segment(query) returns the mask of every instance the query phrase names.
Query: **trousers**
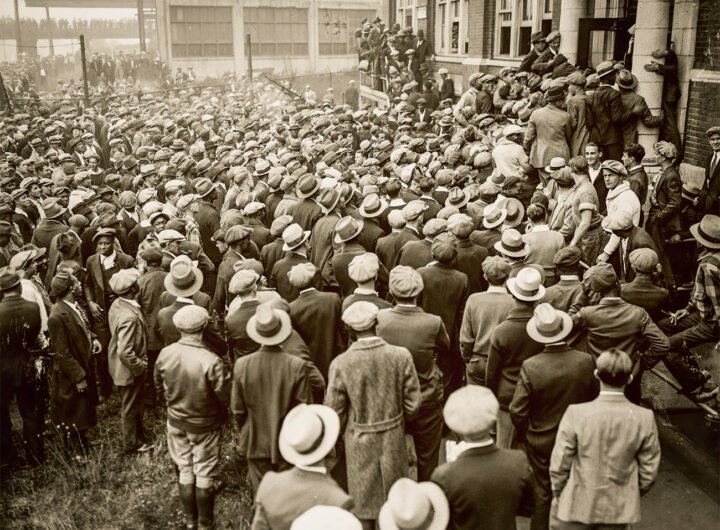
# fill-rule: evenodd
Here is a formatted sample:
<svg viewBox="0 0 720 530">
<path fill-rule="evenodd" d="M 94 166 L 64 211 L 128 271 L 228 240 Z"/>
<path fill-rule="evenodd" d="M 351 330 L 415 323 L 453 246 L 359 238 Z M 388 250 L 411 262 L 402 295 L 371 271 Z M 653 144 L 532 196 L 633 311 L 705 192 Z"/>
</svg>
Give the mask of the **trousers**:
<svg viewBox="0 0 720 530">
<path fill-rule="evenodd" d="M 418 477 L 418 482 L 428 481 L 438 464 L 443 427 L 442 402 L 421 406 L 416 415 L 408 422 L 407 431 L 413 438 L 417 457 Z"/>
<path fill-rule="evenodd" d="M 145 433 L 143 423 L 143 415 L 144 407 L 143 398 L 145 377 L 142 375 L 135 378 L 133 382 L 129 385 L 119 387 L 121 398 L 121 428 L 123 444 L 123 448 L 125 452 L 132 452 L 138 449 L 145 441 Z"/>
</svg>

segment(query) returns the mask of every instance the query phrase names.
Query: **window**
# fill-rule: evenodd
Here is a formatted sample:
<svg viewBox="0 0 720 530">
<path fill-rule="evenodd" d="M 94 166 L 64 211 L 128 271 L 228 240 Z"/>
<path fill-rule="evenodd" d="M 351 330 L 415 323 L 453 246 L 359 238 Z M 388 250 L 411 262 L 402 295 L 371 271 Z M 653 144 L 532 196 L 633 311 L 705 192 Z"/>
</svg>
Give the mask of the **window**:
<svg viewBox="0 0 720 530">
<path fill-rule="evenodd" d="M 497 17 L 495 47 L 495 55 L 515 57 L 524 55 L 530 50 L 530 41 L 532 33 L 542 30 L 546 34 L 551 33 L 552 17 L 552 0 L 497 0 Z"/>
<path fill-rule="evenodd" d="M 233 57 L 232 7 L 201 7 L 170 6 L 170 13 L 172 53 L 174 57 Z"/>
<path fill-rule="evenodd" d="M 258 57 L 289 56 L 308 56 L 308 9 L 290 8 L 263 8 L 244 8 L 245 31 L 250 34 L 252 45 L 252 54 Z"/>
<path fill-rule="evenodd" d="M 416 0 L 397 0 L 397 16 L 396 20 L 402 29 L 409 28 L 416 28 L 416 15 L 415 8 Z"/>
<path fill-rule="evenodd" d="M 436 32 L 435 39 L 438 52 L 442 54 L 468 54 L 469 0 L 437 0 L 437 14 L 436 16 L 439 21 Z"/>
<path fill-rule="evenodd" d="M 357 50 L 357 45 L 355 37 L 355 30 L 361 27 L 361 22 L 366 19 L 370 21 L 374 19 L 376 12 L 371 10 L 336 10 L 319 8 L 318 13 L 318 31 L 319 51 L 320 55 L 346 55 L 355 54 Z"/>
</svg>

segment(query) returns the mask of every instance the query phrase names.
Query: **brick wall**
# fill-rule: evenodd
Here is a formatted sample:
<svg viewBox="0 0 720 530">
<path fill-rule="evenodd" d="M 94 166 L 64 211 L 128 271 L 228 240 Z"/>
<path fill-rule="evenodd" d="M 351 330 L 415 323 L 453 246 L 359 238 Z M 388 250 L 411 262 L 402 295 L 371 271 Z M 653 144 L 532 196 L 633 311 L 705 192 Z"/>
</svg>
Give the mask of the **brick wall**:
<svg viewBox="0 0 720 530">
<path fill-rule="evenodd" d="M 716 71 L 720 71 L 720 11 L 717 0 L 700 0 L 698 10 L 698 17 L 694 68 L 703 69 Z"/>
<path fill-rule="evenodd" d="M 701 166 L 704 165 L 705 159 L 710 153 L 710 149 L 705 132 L 710 126 L 720 125 L 720 83 L 691 81 L 690 85 L 685 132 L 685 163 Z"/>
</svg>

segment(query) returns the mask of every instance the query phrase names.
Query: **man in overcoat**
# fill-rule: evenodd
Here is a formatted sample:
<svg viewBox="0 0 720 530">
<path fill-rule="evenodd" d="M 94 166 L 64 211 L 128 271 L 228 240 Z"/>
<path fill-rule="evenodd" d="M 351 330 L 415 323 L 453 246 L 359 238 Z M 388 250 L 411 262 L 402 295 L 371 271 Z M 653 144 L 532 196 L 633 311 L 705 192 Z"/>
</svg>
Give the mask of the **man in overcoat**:
<svg viewBox="0 0 720 530">
<path fill-rule="evenodd" d="M 414 437 L 418 463 L 418 481 L 427 481 L 438 462 L 442 430 L 443 376 L 439 366 L 449 355 L 450 341 L 442 319 L 438 316 L 427 313 L 416 304 L 424 288 L 422 277 L 411 267 L 397 266 L 390 273 L 390 291 L 396 302 L 396 307 L 379 311 L 377 331 L 378 336 L 392 345 L 406 348 L 411 353 L 418 376 L 421 394 L 421 404 L 417 415 L 408 423 L 408 432 Z"/>
<path fill-rule="evenodd" d="M 342 315 L 343 322 L 358 336 L 346 351 L 331 362 L 325 404 L 335 410 L 339 416 L 344 447 L 348 486 L 348 492 L 354 499 L 353 513 L 362 520 L 364 530 L 372 530 L 381 508 L 393 483 L 400 478 L 407 477 L 409 472 L 405 428 L 409 418 L 418 412 L 421 398 L 418 377 L 411 354 L 406 348 L 391 345 L 375 334 L 378 309 L 372 302 L 359 301 L 347 308 Z"/>
<path fill-rule="evenodd" d="M 567 313 L 554 309 L 550 304 L 542 303 L 535 308 L 533 317 L 528 321 L 526 329 L 532 340 L 545 346 L 542 352 L 525 360 L 521 366 L 519 378 L 509 410 L 519 440 L 524 444 L 533 472 L 535 507 L 531 521 L 531 530 L 548 529 L 552 496 L 549 473 L 550 458 L 558 426 L 567 407 L 572 404 L 586 402 L 595 398 L 597 394 L 596 382 L 593 376 L 595 366 L 593 358 L 588 354 L 571 349 L 565 341 L 572 331 L 572 320 Z"/>
</svg>

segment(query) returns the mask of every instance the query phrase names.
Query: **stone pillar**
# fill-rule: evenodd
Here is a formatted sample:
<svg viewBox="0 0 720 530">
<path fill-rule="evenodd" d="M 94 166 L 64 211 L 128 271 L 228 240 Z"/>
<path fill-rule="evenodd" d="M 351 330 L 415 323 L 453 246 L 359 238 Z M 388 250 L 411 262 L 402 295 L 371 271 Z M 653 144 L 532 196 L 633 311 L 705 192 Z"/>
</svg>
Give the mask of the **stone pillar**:
<svg viewBox="0 0 720 530">
<path fill-rule="evenodd" d="M 243 3 L 238 3 L 232 6 L 232 23 L 233 45 L 233 64 L 235 77 L 238 78 L 247 74 L 246 68 L 247 63 L 245 55 L 245 43 L 246 33 L 244 24 L 243 7 Z"/>
<path fill-rule="evenodd" d="M 560 15 L 559 26 L 558 30 L 561 34 L 561 42 L 559 52 L 565 56 L 571 64 L 575 64 L 577 59 L 579 28 L 579 19 L 587 15 L 587 6 L 588 0 L 563 0 Z"/>
<path fill-rule="evenodd" d="M 651 54 L 654 50 L 666 47 L 667 37 L 670 21 L 670 4 L 672 0 L 638 0 L 633 49 L 633 65 L 632 72 L 638 79 L 637 93 L 644 97 L 652 113 L 657 115 L 661 108 L 663 77 L 653 72 L 648 72 L 643 67 L 653 61 Z M 648 157 L 654 157 L 653 145 L 658 139 L 658 128 L 649 129 L 640 122 L 638 124 L 639 142 L 645 149 Z M 657 61 L 663 63 L 662 59 Z"/>
<path fill-rule="evenodd" d="M 309 58 L 309 72 L 318 72 L 319 56 L 319 30 L 318 26 L 319 22 L 319 18 L 317 0 L 311 0 L 308 12 L 308 36 Z"/>
<path fill-rule="evenodd" d="M 681 96 L 678 105 L 678 128 L 683 135 L 686 120 L 690 75 L 693 66 L 697 33 L 698 5 L 697 0 L 675 0 L 675 4 L 673 16 L 673 30 L 672 35 L 673 47 L 678 59 L 678 76 L 680 84 Z"/>
</svg>

